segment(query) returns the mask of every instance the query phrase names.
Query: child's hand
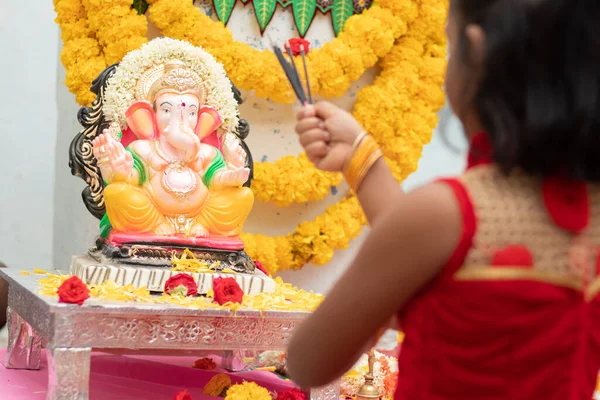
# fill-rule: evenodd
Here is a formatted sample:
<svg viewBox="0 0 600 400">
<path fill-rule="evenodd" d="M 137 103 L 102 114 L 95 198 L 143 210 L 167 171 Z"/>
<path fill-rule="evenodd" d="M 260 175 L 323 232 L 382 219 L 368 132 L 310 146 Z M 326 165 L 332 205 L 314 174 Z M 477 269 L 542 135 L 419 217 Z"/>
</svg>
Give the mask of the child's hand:
<svg viewBox="0 0 600 400">
<path fill-rule="evenodd" d="M 305 106 L 298 114 L 298 122 L 296 126 L 296 131 L 309 159 L 321 170 L 341 173 L 352 157 L 352 145 L 363 129 L 357 121 L 347 112 L 327 102 L 321 102 L 314 106 Z"/>
</svg>

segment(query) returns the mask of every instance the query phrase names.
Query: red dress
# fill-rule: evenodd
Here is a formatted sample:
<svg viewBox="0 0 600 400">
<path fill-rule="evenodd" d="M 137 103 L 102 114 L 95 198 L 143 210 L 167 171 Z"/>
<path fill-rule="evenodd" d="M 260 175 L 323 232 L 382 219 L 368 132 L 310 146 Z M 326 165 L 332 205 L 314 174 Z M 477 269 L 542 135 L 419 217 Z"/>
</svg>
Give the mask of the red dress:
<svg viewBox="0 0 600 400">
<path fill-rule="evenodd" d="M 470 156 L 470 168 L 458 179 L 444 180 L 452 189 L 461 208 L 464 224 L 460 244 L 438 277 L 401 311 L 400 319 L 405 336 L 399 360 L 399 378 L 395 400 L 588 400 L 592 398 L 600 365 L 600 281 L 596 274 L 600 251 L 600 185 L 564 181 L 559 178 L 539 180 L 520 173 L 505 176 L 485 156 L 485 141 L 480 136 L 479 157 Z"/>
</svg>

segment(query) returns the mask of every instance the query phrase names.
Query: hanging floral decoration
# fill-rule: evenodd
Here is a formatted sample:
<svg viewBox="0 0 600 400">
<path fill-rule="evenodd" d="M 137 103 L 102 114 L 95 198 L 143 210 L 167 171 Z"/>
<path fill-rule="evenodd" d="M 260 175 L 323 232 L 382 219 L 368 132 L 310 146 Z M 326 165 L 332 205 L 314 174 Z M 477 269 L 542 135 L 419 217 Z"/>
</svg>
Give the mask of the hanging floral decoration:
<svg viewBox="0 0 600 400">
<path fill-rule="evenodd" d="M 373 84 L 360 90 L 352 113 L 380 144 L 393 174 L 400 182 L 416 169 L 423 145 L 429 142 L 437 121 L 437 112 L 445 101 L 442 85 L 446 59 L 446 42 L 444 31 L 448 0 L 376 0 L 369 9 L 347 19 L 342 32 L 331 42 L 318 49 L 312 49 L 307 56 L 313 94 L 329 98 L 340 97 L 368 69 L 378 64 L 382 70 Z M 144 17 L 131 8 L 131 0 L 53 0 L 65 45 L 61 59 L 67 70 L 67 85 L 82 105 L 94 100 L 89 88 L 92 80 L 110 63 L 117 62 L 128 52 L 146 42 L 147 25 Z M 196 9 L 191 0 L 148 0 L 148 17 L 164 36 L 184 40 L 201 47 L 224 65 L 228 75 L 237 87 L 254 91 L 259 96 L 280 103 L 293 103 L 293 94 L 273 53 L 266 50 L 260 51 L 233 39 L 232 34 L 221 22 L 213 20 Z M 287 269 L 299 269 L 307 263 L 322 265 L 330 261 L 336 249 L 344 249 L 361 231 L 366 221 L 356 197 L 351 193 L 312 221 L 301 222 L 291 234 L 272 237 L 259 234 L 243 234 L 246 251 L 252 258 L 260 261 L 270 274 Z M 273 163 L 256 163 L 253 190 L 258 200 L 285 206 L 289 204 L 323 200 L 341 180 L 341 175 L 318 171 L 303 154 L 298 157 L 288 155 Z M 111 24 L 106 24 L 107 14 L 111 19 Z"/>
<path fill-rule="evenodd" d="M 354 14 L 359 14 L 372 5 L 373 0 L 361 0 L 357 1 L 349 0 L 240 0 L 244 5 L 252 2 L 256 19 L 260 28 L 262 34 L 265 31 L 273 16 L 278 5 L 283 8 L 291 7 L 294 15 L 294 21 L 298 32 L 301 37 L 305 36 L 315 17 L 317 10 L 324 14 L 330 13 L 333 26 L 336 36 L 341 32 L 347 19 Z M 226 25 L 236 4 L 236 0 L 213 0 L 214 7 L 219 20 Z"/>
</svg>

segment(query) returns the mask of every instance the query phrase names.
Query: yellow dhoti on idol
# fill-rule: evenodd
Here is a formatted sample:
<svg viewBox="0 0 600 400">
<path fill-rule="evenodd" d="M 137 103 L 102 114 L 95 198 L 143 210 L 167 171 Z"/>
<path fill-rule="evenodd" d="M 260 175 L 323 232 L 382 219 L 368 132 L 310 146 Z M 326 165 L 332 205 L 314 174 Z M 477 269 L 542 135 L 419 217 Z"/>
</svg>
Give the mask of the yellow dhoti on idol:
<svg viewBox="0 0 600 400">
<path fill-rule="evenodd" d="M 122 182 L 114 182 L 106 187 L 104 194 L 107 215 L 111 225 L 117 231 L 130 233 L 143 234 L 153 233 L 157 227 L 172 220 L 175 224 L 177 219 L 183 216 L 163 214 L 152 200 L 148 192 L 145 188 Z M 241 233 L 242 227 L 253 206 L 254 196 L 249 188 L 243 187 L 239 188 L 224 188 L 220 190 L 209 190 L 208 196 L 198 213 L 185 215 L 180 222 L 187 224 L 186 234 L 194 224 L 201 224 L 211 235 L 224 236 L 236 236 Z"/>
</svg>

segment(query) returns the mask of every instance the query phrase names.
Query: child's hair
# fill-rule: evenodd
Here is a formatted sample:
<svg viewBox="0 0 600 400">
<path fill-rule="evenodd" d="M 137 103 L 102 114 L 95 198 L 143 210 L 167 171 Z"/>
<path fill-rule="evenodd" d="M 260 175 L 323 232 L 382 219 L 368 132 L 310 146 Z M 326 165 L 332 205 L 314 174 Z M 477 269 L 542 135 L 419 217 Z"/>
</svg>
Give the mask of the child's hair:
<svg viewBox="0 0 600 400">
<path fill-rule="evenodd" d="M 470 101 L 490 137 L 495 162 L 506 172 L 519 168 L 532 175 L 543 177 L 561 172 L 569 178 L 600 182 L 600 0 L 451 0 L 452 11 L 461 29 L 459 40 L 460 57 L 467 67 L 472 66 L 469 59 L 469 43 L 465 36 L 465 27 L 469 24 L 476 24 L 482 27 L 486 35 L 485 56 L 477 89 Z"/>
</svg>

